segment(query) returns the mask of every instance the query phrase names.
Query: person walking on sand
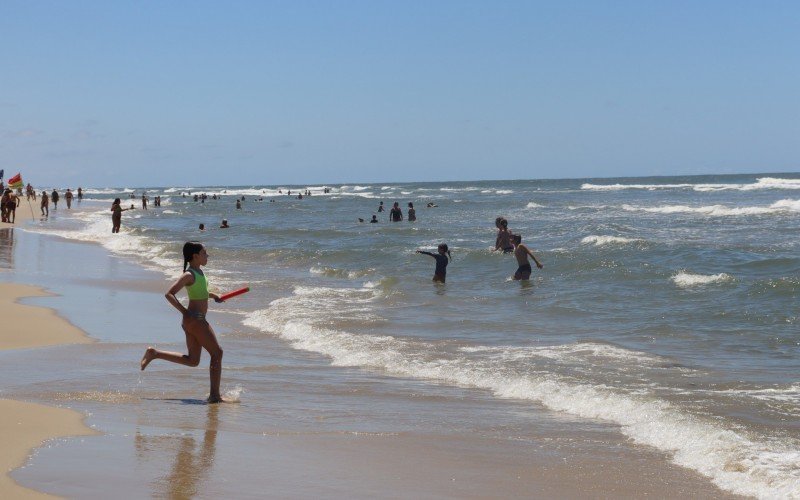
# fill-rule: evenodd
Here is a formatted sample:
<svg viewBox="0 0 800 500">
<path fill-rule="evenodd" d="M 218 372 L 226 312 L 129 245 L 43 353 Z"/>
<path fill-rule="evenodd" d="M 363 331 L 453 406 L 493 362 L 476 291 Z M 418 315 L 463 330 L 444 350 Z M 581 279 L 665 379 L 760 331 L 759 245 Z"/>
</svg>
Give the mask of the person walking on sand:
<svg viewBox="0 0 800 500">
<path fill-rule="evenodd" d="M 59 193 L 54 189 L 52 192 L 51 196 L 51 200 L 52 200 L 54 206 L 54 210 L 58 209 L 57 208 L 57 204 L 59 200 Z"/>
<path fill-rule="evenodd" d="M 417 253 L 432 256 L 436 261 L 436 266 L 434 275 L 432 279 L 433 282 L 441 283 L 445 283 L 446 279 L 446 269 L 449 262 L 452 258 L 449 250 L 447 244 L 443 243 L 437 247 L 438 254 L 435 254 L 427 251 L 417 250 Z"/>
<path fill-rule="evenodd" d="M 125 209 L 121 208 L 121 202 L 120 198 L 116 198 L 112 204 L 111 210 L 112 212 L 112 233 L 119 233 L 120 228 L 121 224 L 121 220 L 122 212 L 124 211 L 133 209 L 133 205 L 129 208 Z"/>
<path fill-rule="evenodd" d="M 42 192 L 40 208 L 41 206 L 41 212 L 42 216 L 48 217 L 49 215 L 49 200 L 48 195 L 46 191 Z"/>
<path fill-rule="evenodd" d="M 521 243 L 522 239 L 521 235 L 515 235 L 512 237 L 515 244 L 514 255 L 518 263 L 518 268 L 513 277 L 514 280 L 529 280 L 532 270 L 532 268 L 528 259 L 529 254 L 536 264 L 537 268 L 541 269 L 544 267 L 527 246 Z"/>
<path fill-rule="evenodd" d="M 15 223 L 15 212 L 20 200 L 15 193 L 11 192 L 9 195 L 9 199 L 6 205 L 6 212 L 7 222 Z"/>
<path fill-rule="evenodd" d="M 211 355 L 210 368 L 210 393 L 208 399 L 209 404 L 223 402 L 220 391 L 223 351 L 212 328 L 206 319 L 209 297 L 218 303 L 223 302 L 217 295 L 208 291 L 207 279 L 201 268 L 208 263 L 208 253 L 200 242 L 186 242 L 183 247 L 184 271 L 182 275 L 165 294 L 166 300 L 182 314 L 182 328 L 185 334 L 188 354 L 155 350 L 152 346 L 147 348 L 140 362 L 140 367 L 143 371 L 153 359 L 160 359 L 187 366 L 195 367 L 199 365 L 202 349 L 204 349 Z M 186 288 L 189 299 L 188 306 L 184 307 L 175 295 L 183 288 Z"/>
<path fill-rule="evenodd" d="M 69 209 L 71 209 L 71 205 L 73 198 L 73 194 L 69 188 L 68 188 L 65 194 L 65 198 L 68 210 Z"/>
</svg>

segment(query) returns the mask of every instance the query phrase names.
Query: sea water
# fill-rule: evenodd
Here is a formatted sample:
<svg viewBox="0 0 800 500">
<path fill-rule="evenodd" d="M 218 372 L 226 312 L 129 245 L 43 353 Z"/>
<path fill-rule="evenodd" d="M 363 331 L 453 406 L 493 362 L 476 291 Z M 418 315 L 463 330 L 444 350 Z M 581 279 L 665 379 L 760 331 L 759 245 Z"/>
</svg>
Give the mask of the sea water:
<svg viewBox="0 0 800 500">
<path fill-rule="evenodd" d="M 570 419 L 611 425 L 634 445 L 658 450 L 674 463 L 701 474 L 727 492 L 766 497 L 800 496 L 800 334 L 798 330 L 800 175 L 762 174 L 725 176 L 293 186 L 182 186 L 85 189 L 85 200 L 72 213 L 60 206 L 55 217 L 29 225 L 28 231 L 99 243 L 108 251 L 171 280 L 180 276 L 182 242 L 198 239 L 208 248 L 207 278 L 217 294 L 250 285 L 251 292 L 210 309 L 227 313 L 225 378 L 239 380 L 228 395 L 247 400 L 249 392 L 287 377 L 259 361 L 265 351 L 285 350 L 283 357 L 312 355 L 317 381 L 352 378 L 357 390 L 366 390 L 361 375 L 399 381 L 402 388 L 429 387 L 455 406 L 462 391 L 483 391 L 496 406 L 511 400 Z M 493 251 L 499 215 L 545 265 L 527 283 L 510 280 L 517 266 L 513 256 Z M 447 243 L 452 253 L 445 285 L 431 283 L 435 261 L 415 250 L 435 251 L 438 244 Z M 122 233 L 111 235 L 110 204 L 116 196 L 137 209 L 123 213 Z M 396 200 L 405 214 L 410 201 L 416 207 L 417 221 L 388 222 L 388 210 Z M 414 422 L 373 423 L 375 432 L 414 427 Z M 141 193 L 150 197 L 149 210 L 141 210 Z M 249 415 L 240 425 L 258 425 L 257 416 Z M 162 207 L 153 207 L 153 197 L 162 196 Z M 356 421 L 358 411 L 341 411 Z M 224 217 L 231 229 L 217 229 Z M 390 404 L 375 396 L 373 404 Z M 367 223 L 375 213 L 380 223 Z M 133 387 L 123 397 L 136 397 Z M 192 197 L 207 194 L 203 203 Z M 312 196 L 295 197 L 309 189 Z M 387 211 L 377 212 L 381 200 Z"/>
</svg>

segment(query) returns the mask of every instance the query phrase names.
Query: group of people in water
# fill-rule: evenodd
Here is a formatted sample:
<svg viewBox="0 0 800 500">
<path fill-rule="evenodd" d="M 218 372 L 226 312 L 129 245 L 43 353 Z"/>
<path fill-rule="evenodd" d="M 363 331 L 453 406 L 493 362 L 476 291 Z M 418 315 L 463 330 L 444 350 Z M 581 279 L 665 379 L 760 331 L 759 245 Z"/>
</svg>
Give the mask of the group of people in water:
<svg viewBox="0 0 800 500">
<path fill-rule="evenodd" d="M 223 352 L 213 329 L 206 318 L 209 298 L 218 303 L 224 302 L 218 295 L 209 291 L 207 279 L 202 268 L 207 265 L 209 256 L 204 246 L 196 241 L 185 242 L 182 250 L 183 258 L 183 272 L 164 295 L 168 303 L 180 313 L 182 318 L 181 325 L 184 332 L 188 353 L 161 351 L 149 345 L 140 361 L 140 369 L 144 370 L 155 358 L 187 366 L 195 367 L 199 364 L 202 350 L 205 349 L 211 357 L 210 368 L 210 392 L 207 400 L 210 404 L 224 402 L 220 389 Z M 522 237 L 511 232 L 508 227 L 508 221 L 502 217 L 498 217 L 495 222 L 498 231 L 493 251 L 500 251 L 514 254 L 519 266 L 514 276 L 514 280 L 528 280 L 533 269 L 527 257 L 532 258 L 539 269 L 543 268 L 542 264 L 526 245 L 522 244 Z M 434 282 L 445 283 L 448 263 L 453 259 L 447 243 L 441 243 L 435 253 L 417 249 L 418 254 L 427 255 L 435 259 Z M 184 287 L 190 300 L 185 307 L 177 297 L 177 293 Z M 121 215 L 120 201 L 118 197 L 111 208 Z M 223 225 L 227 226 L 227 221 L 223 220 Z M 399 207 L 396 202 L 393 209 Z M 205 229 L 201 223 L 200 230 Z"/>
</svg>

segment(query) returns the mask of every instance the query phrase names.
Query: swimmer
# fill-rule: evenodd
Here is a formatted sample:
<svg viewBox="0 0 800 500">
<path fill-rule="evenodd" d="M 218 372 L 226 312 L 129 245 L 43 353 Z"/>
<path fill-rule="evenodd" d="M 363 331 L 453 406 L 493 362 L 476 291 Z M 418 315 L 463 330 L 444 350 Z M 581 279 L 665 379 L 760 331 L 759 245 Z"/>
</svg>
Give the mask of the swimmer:
<svg viewBox="0 0 800 500">
<path fill-rule="evenodd" d="M 527 246 L 521 243 L 522 237 L 519 235 L 513 235 L 513 240 L 515 245 L 514 254 L 518 264 L 518 268 L 513 277 L 514 280 L 529 280 L 532 270 L 532 268 L 528 259 L 528 255 L 532 257 L 538 269 L 542 269 L 544 267 Z"/>
<path fill-rule="evenodd" d="M 205 231 L 205 227 L 203 223 L 200 223 L 199 226 L 199 231 Z"/>
<path fill-rule="evenodd" d="M 508 230 L 508 221 L 504 218 L 500 217 L 496 219 L 496 226 L 498 230 L 494 251 L 502 249 L 503 253 L 510 253 L 514 251 L 514 247 L 511 241 L 512 234 L 510 230 Z"/>
<path fill-rule="evenodd" d="M 391 222 L 399 222 L 403 220 L 403 215 L 398 202 L 394 202 L 393 206 L 390 210 L 389 214 Z"/>
<path fill-rule="evenodd" d="M 436 259 L 436 266 L 434 275 L 432 281 L 439 283 L 445 283 L 446 279 L 446 268 L 449 262 L 452 258 L 449 250 L 447 244 L 443 243 L 438 246 L 437 254 L 421 250 L 417 250 L 417 253 L 428 255 Z"/>
<path fill-rule="evenodd" d="M 229 228 L 228 222 L 227 219 L 222 219 L 221 223 L 220 228 Z"/>
<path fill-rule="evenodd" d="M 175 282 L 165 295 L 168 302 L 182 314 L 182 328 L 185 334 L 188 354 L 173 352 L 161 351 L 149 346 L 140 362 L 140 369 L 144 371 L 152 360 L 160 359 L 187 366 L 196 367 L 199 363 L 203 348 L 211 355 L 210 368 L 210 388 L 209 403 L 223 402 L 220 392 L 220 387 L 223 351 L 219 344 L 212 328 L 206 320 L 209 297 L 217 302 L 222 302 L 216 294 L 208 292 L 206 276 L 200 268 L 208 262 L 208 254 L 200 242 L 188 242 L 183 245 L 184 271 L 180 278 Z M 175 295 L 182 289 L 186 287 L 189 298 L 188 307 L 184 307 Z"/>
<path fill-rule="evenodd" d="M 372 220 L 371 218 L 370 223 L 377 223 L 379 222 L 376 215 L 374 213 L 372 216 Z"/>
</svg>

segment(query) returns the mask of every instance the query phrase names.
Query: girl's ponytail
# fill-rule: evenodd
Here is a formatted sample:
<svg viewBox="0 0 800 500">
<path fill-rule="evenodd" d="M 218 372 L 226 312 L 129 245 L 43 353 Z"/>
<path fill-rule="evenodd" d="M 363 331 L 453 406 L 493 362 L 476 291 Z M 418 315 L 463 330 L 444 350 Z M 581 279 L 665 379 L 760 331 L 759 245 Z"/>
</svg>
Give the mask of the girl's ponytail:
<svg viewBox="0 0 800 500">
<path fill-rule="evenodd" d="M 203 248 L 203 245 L 200 243 L 195 241 L 191 241 L 185 243 L 183 247 L 183 256 L 184 260 L 183 267 L 183 271 L 185 272 L 187 268 L 189 262 L 192 260 L 193 256 L 200 252 Z"/>
</svg>

